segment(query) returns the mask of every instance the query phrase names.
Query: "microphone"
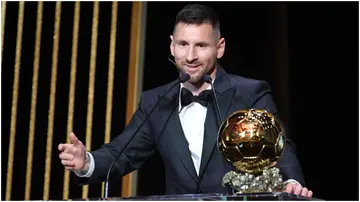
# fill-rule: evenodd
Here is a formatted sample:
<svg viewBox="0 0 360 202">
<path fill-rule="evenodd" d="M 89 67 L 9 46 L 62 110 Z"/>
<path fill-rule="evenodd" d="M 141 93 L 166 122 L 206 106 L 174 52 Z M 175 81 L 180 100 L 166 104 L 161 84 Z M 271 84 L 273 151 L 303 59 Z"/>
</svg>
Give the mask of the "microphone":
<svg viewBox="0 0 360 202">
<path fill-rule="evenodd" d="M 180 83 L 183 83 L 189 80 L 190 79 L 190 75 L 186 73 L 187 74 L 182 74 L 177 80 L 161 98 L 156 104 L 137 129 L 133 134 L 130 139 L 122 149 L 117 156 L 110 166 L 108 171 L 105 183 L 104 192 L 104 197 L 105 199 L 108 198 L 108 189 L 110 173 L 111 173 L 113 166 L 114 168 L 115 163 L 118 159 L 123 153 L 133 139 L 142 127 L 147 121 L 150 116 L 157 107 L 165 97 L 174 87 Z"/>
<path fill-rule="evenodd" d="M 212 82 L 212 78 L 208 75 L 205 75 L 203 78 L 204 81 L 210 84 L 212 88 L 212 92 L 214 97 L 217 109 L 218 116 L 219 118 L 219 122 L 220 122 L 219 126 L 221 126 L 223 119 L 222 119 L 220 110 L 218 102 L 215 91 L 214 86 Z"/>
</svg>

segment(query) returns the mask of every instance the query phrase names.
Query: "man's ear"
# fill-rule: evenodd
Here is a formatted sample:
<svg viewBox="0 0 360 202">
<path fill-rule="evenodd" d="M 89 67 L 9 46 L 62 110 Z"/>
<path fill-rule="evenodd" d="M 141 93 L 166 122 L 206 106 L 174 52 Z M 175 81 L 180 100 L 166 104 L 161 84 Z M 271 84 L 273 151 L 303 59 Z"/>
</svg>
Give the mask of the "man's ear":
<svg viewBox="0 0 360 202">
<path fill-rule="evenodd" d="M 172 35 L 170 35 L 171 42 L 170 45 L 170 50 L 173 57 L 174 55 L 174 47 L 175 43 L 174 45 L 174 40 Z"/>
<path fill-rule="evenodd" d="M 218 43 L 217 48 L 217 57 L 218 59 L 222 58 L 223 54 L 224 56 L 225 48 L 225 39 L 223 38 L 221 38 Z"/>
</svg>

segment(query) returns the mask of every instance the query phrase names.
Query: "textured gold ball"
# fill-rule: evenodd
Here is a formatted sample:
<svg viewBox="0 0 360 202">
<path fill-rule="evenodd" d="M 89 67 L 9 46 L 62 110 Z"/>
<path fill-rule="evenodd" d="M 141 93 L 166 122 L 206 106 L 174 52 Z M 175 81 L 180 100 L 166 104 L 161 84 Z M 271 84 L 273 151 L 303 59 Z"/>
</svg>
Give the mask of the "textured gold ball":
<svg viewBox="0 0 360 202">
<path fill-rule="evenodd" d="M 285 132 L 279 121 L 270 113 L 264 110 L 251 109 L 249 110 L 240 110 L 235 112 L 229 116 L 227 118 L 222 124 L 219 130 L 218 137 L 218 148 L 223 157 L 233 166 L 239 171 L 252 174 L 257 174 L 276 165 L 284 150 L 285 146 Z"/>
</svg>

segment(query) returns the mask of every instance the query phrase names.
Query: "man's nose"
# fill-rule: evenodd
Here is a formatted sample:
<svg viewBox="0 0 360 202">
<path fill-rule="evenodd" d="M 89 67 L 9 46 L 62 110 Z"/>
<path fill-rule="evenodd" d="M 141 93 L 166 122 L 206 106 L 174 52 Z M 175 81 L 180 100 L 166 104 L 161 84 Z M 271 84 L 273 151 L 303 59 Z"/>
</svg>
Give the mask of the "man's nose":
<svg viewBox="0 0 360 202">
<path fill-rule="evenodd" d="M 190 47 L 188 50 L 186 57 L 186 60 L 189 62 L 191 62 L 198 59 L 197 53 L 196 53 L 195 49 Z"/>
</svg>

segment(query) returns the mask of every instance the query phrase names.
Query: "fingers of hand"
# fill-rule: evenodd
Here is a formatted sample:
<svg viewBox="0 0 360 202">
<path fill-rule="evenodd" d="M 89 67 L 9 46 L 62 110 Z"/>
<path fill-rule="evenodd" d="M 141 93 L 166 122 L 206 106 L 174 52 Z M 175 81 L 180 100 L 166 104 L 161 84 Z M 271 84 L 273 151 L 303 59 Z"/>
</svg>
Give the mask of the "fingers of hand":
<svg viewBox="0 0 360 202">
<path fill-rule="evenodd" d="M 309 191 L 305 186 L 304 188 L 300 185 L 296 183 L 291 183 L 287 184 L 285 188 L 285 192 L 299 195 L 307 197 L 312 197 L 313 193 L 310 189 Z"/>
<path fill-rule="evenodd" d="M 61 151 L 63 150 L 63 145 L 61 144 L 58 145 L 58 150 Z"/>
<path fill-rule="evenodd" d="M 301 192 L 301 196 L 307 196 L 308 190 L 305 186 L 304 188 L 302 188 Z"/>
<path fill-rule="evenodd" d="M 59 145 L 59 149 L 61 152 L 68 153 L 74 153 L 74 151 L 76 151 L 73 144 L 61 144 Z"/>
<path fill-rule="evenodd" d="M 73 154 L 67 153 L 62 152 L 62 153 L 59 154 L 60 159 L 63 160 L 71 161 L 74 160 L 74 155 Z"/>
<path fill-rule="evenodd" d="M 289 193 L 293 193 L 293 191 L 296 185 L 292 183 L 290 183 L 286 185 L 286 187 L 285 192 Z"/>
<path fill-rule="evenodd" d="M 69 137 L 72 144 L 76 145 L 79 141 L 77 137 L 76 137 L 74 133 L 71 133 Z"/>
<path fill-rule="evenodd" d="M 70 171 L 74 171 L 75 169 L 75 167 L 71 166 L 65 166 L 65 170 L 66 169 Z"/>
<path fill-rule="evenodd" d="M 75 162 L 74 161 L 66 160 L 61 160 L 61 163 L 66 167 L 74 167 L 75 166 Z"/>
<path fill-rule="evenodd" d="M 297 194 L 297 195 L 301 194 L 302 190 L 303 190 L 301 185 L 300 185 L 296 183 L 289 183 L 286 185 L 285 192 L 290 193 Z"/>
<path fill-rule="evenodd" d="M 302 190 L 302 186 L 298 184 L 297 184 L 294 191 L 294 194 L 298 195 L 301 194 Z"/>
</svg>

